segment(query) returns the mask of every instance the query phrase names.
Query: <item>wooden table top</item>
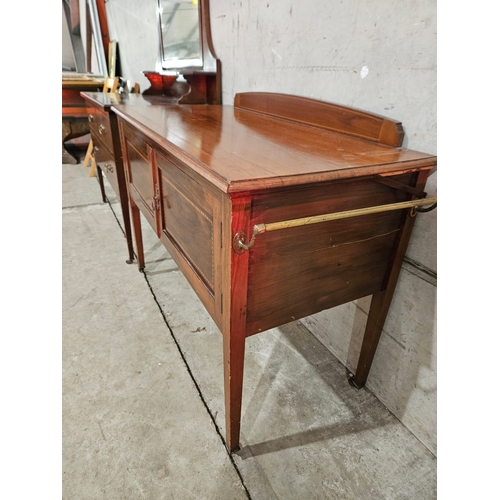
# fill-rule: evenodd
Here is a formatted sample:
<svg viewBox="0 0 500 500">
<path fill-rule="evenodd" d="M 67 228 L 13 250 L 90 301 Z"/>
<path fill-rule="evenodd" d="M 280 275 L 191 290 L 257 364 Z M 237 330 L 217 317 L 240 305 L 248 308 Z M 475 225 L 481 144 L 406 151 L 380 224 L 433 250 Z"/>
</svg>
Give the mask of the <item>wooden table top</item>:
<svg viewBox="0 0 500 500">
<path fill-rule="evenodd" d="M 96 75 L 77 73 L 62 73 L 62 89 L 86 89 L 93 90 L 97 87 L 102 87 L 105 81 L 105 77 L 100 75 Z"/>
<path fill-rule="evenodd" d="M 172 97 L 156 95 L 149 95 L 125 93 L 120 94 L 115 92 L 91 92 L 83 91 L 79 94 L 93 104 L 107 111 L 113 106 L 123 104 L 127 104 L 133 106 L 149 106 L 156 105 L 177 104 L 178 99 Z"/>
<path fill-rule="evenodd" d="M 306 125 L 268 116 L 227 105 L 167 105 L 135 106 L 131 103 L 111 107 L 119 116 L 153 139 L 162 147 L 176 156 L 200 174 L 225 192 L 232 193 L 373 175 L 409 172 L 416 169 L 433 169 L 438 161 L 435 156 L 406 149 L 389 146 Z"/>
</svg>

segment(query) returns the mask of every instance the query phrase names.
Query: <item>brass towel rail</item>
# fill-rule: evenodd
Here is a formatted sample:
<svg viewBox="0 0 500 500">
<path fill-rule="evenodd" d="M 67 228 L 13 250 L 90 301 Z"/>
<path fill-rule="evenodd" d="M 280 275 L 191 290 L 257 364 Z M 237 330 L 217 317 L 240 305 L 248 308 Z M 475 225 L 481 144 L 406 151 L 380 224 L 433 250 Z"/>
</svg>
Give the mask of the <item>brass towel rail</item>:
<svg viewBox="0 0 500 500">
<path fill-rule="evenodd" d="M 412 208 L 410 216 L 415 216 L 419 207 L 426 205 L 431 205 L 428 210 L 420 210 L 425 211 L 436 208 L 437 204 L 437 198 L 426 198 L 375 206 L 320 215 L 266 224 L 263 223 L 254 225 L 252 236 L 248 244 L 246 242 L 246 236 L 245 232 L 241 231 L 236 232 L 233 238 L 233 248 L 235 252 L 240 253 L 253 247 L 257 235 L 262 233 L 324 222 L 354 217 L 390 211 Z"/>
</svg>

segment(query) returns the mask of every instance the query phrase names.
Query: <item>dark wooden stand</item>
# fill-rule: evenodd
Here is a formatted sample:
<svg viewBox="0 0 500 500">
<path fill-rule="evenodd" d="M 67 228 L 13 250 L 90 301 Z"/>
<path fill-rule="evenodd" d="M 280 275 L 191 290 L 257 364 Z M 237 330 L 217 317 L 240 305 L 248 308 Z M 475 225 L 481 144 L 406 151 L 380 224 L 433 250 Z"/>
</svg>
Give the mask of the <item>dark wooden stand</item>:
<svg viewBox="0 0 500 500">
<path fill-rule="evenodd" d="M 148 78 L 151 85 L 143 94 L 149 96 L 162 96 L 170 98 L 175 98 L 181 104 L 219 104 L 221 100 L 220 75 L 218 72 L 214 73 L 202 72 L 191 72 L 183 71 L 182 76 L 185 81 L 180 80 L 178 76 L 166 75 L 156 72 L 146 71 L 142 73 Z"/>
<path fill-rule="evenodd" d="M 408 207 L 424 196 L 425 181 L 436 165 L 437 157 L 400 148 L 403 137 L 402 124 L 372 114 L 308 99 L 286 95 L 250 93 L 235 95 L 235 106 L 153 106 L 145 108 L 123 104 L 110 108 L 117 114 L 139 267 L 145 266 L 141 232 L 140 213 L 149 222 L 222 332 L 223 338 L 227 450 L 235 451 L 239 446 L 244 357 L 246 337 L 368 295 L 373 295 L 357 370 L 350 383 L 360 388 L 365 384 L 389 307 L 414 223 L 414 211 Z M 328 215 L 339 219 L 316 221 Z"/>
<path fill-rule="evenodd" d="M 85 102 L 80 95 L 80 91 L 99 91 L 103 88 L 104 79 L 100 77 L 93 77 L 90 75 L 80 75 L 76 74 L 73 76 L 62 77 L 62 164 L 78 164 L 78 159 L 66 149 L 65 142 L 82 136 L 89 133 L 89 128 L 86 109 Z"/>
</svg>

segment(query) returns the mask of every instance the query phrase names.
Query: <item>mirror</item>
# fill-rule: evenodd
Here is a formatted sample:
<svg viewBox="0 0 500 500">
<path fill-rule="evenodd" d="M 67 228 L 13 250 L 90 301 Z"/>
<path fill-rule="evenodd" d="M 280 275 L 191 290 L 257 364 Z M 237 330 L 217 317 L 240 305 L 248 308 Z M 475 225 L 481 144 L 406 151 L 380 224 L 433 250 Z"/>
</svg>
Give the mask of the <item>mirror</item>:
<svg viewBox="0 0 500 500">
<path fill-rule="evenodd" d="M 142 95 L 162 95 L 171 98 L 177 98 L 180 104 L 218 104 L 222 103 L 221 80 L 221 62 L 216 58 L 212 43 L 210 27 L 209 0 L 154 0 L 156 3 L 159 40 L 159 48 L 155 71 L 142 71 L 152 85 L 144 91 Z"/>
<path fill-rule="evenodd" d="M 200 28 L 198 4 L 198 0 L 158 0 L 158 4 L 159 50 L 157 65 L 157 71 L 162 71 L 181 68 L 196 67 L 203 68 L 202 50 L 200 39 Z"/>
</svg>

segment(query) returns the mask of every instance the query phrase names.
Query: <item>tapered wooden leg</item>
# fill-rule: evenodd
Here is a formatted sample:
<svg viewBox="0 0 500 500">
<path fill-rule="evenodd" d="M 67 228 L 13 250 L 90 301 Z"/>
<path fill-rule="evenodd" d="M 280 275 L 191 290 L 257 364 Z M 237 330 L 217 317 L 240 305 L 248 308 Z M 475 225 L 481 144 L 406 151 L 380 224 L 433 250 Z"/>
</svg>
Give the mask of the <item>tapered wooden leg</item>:
<svg viewBox="0 0 500 500">
<path fill-rule="evenodd" d="M 131 199 L 130 201 L 132 216 L 132 222 L 134 230 L 135 240 L 137 252 L 138 267 L 141 272 L 144 270 L 145 266 L 143 245 L 142 236 L 142 232 L 140 216 L 140 210 Z"/>
<path fill-rule="evenodd" d="M 231 224 L 223 224 L 224 230 L 222 241 L 227 242 L 227 250 L 226 257 L 230 262 L 230 266 L 224 266 L 225 272 L 230 270 L 230 274 L 225 276 L 225 280 L 230 286 L 230 301 L 225 296 L 223 323 L 222 331 L 223 335 L 224 384 L 225 396 L 226 445 L 229 452 L 238 451 L 239 445 L 245 348 L 246 327 L 247 293 L 249 257 L 249 252 L 237 253 L 232 248 L 233 235 L 242 230 L 249 231 L 249 217 L 251 206 L 250 198 L 241 197 L 232 200 L 226 199 L 226 213 L 231 212 Z"/>
<path fill-rule="evenodd" d="M 387 315 L 393 294 L 387 291 L 377 293 L 373 295 L 371 303 L 360 354 L 355 375 L 348 381 L 355 387 L 360 388 L 364 386 L 368 376 Z"/>
<path fill-rule="evenodd" d="M 406 215 L 402 223 L 401 235 L 394 252 L 394 256 L 390 267 L 388 270 L 385 288 L 381 291 L 374 294 L 371 303 L 356 372 L 354 376 L 349 379 L 350 385 L 360 388 L 365 385 L 390 306 L 392 300 L 399 276 L 404 257 L 407 249 L 415 219 L 410 214 L 410 210 L 406 210 Z M 423 172 L 418 174 L 415 186 L 419 189 L 423 189 L 428 173 Z"/>
<path fill-rule="evenodd" d="M 103 179 L 102 170 L 99 166 L 97 166 L 98 180 L 101 192 L 102 199 L 105 204 L 107 201 L 105 191 L 104 183 Z"/>
<path fill-rule="evenodd" d="M 245 339 L 244 332 L 241 331 L 223 332 L 223 345 L 225 406 L 226 436 L 226 445 L 229 451 L 232 452 L 239 450 L 239 441 L 241 414 L 245 345 Z"/>
<path fill-rule="evenodd" d="M 132 237 L 132 233 L 130 215 L 130 211 L 126 201 L 125 202 L 121 201 L 122 208 L 122 212 L 124 223 L 125 235 L 129 254 L 129 258 L 126 262 L 128 264 L 132 264 L 135 258 Z"/>
<path fill-rule="evenodd" d="M 132 231 L 131 224 L 131 219 L 128 194 L 126 188 L 124 189 L 120 189 L 119 197 L 121 206 L 124 225 L 125 236 L 127 244 L 129 255 L 129 259 L 125 262 L 128 264 L 133 264 L 135 257 L 133 243 Z M 125 184 L 126 181 L 121 180 L 121 184 Z M 142 234 L 140 227 L 139 229 L 139 233 Z M 140 218 L 139 220 L 139 227 L 140 225 Z"/>
</svg>

